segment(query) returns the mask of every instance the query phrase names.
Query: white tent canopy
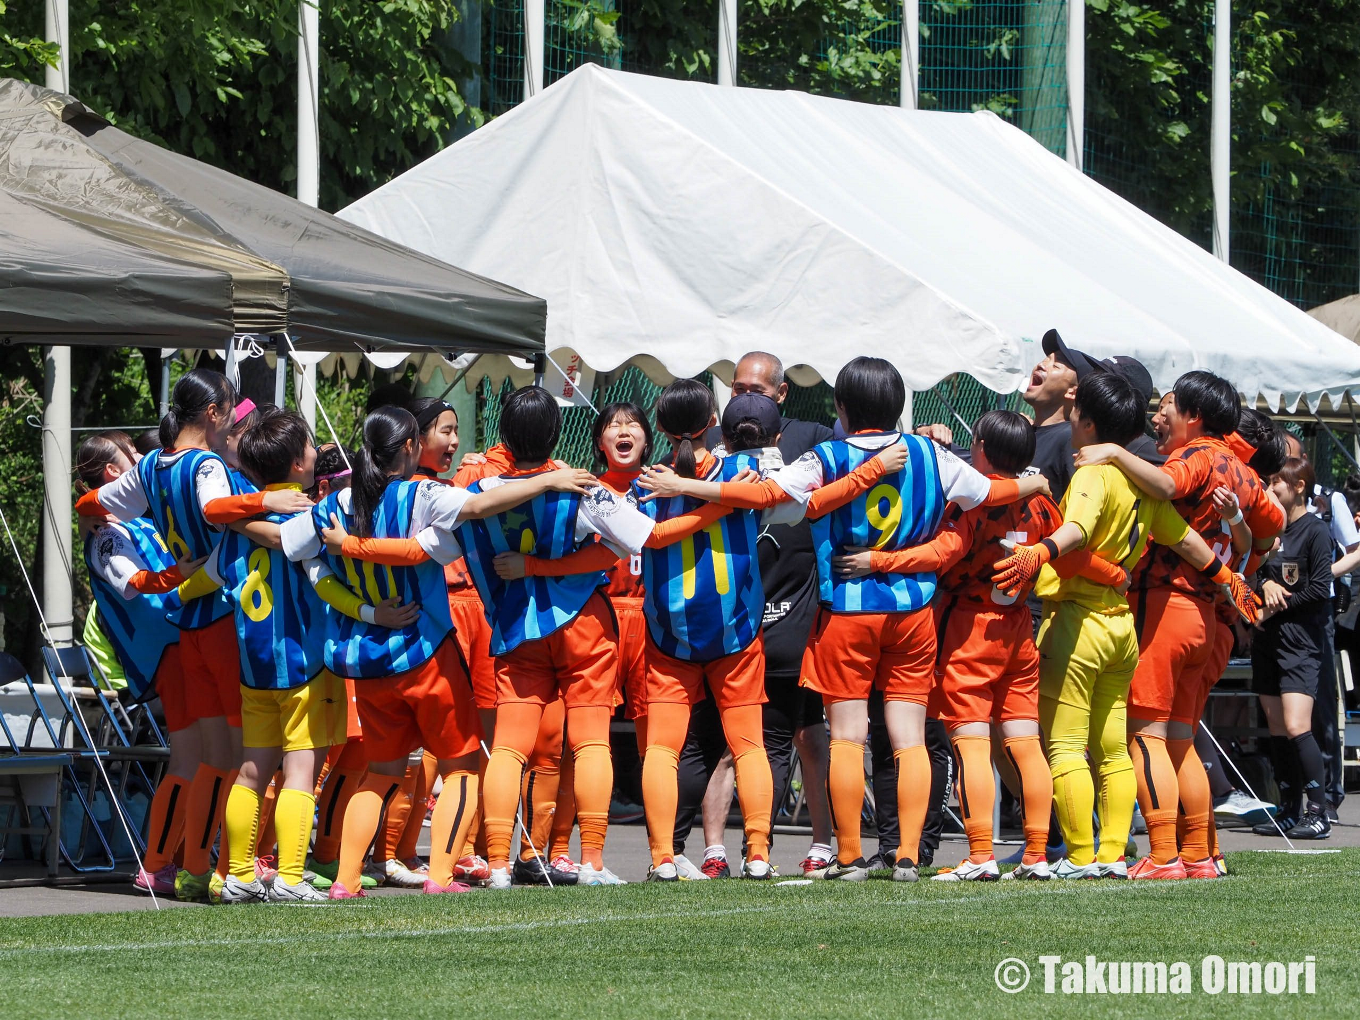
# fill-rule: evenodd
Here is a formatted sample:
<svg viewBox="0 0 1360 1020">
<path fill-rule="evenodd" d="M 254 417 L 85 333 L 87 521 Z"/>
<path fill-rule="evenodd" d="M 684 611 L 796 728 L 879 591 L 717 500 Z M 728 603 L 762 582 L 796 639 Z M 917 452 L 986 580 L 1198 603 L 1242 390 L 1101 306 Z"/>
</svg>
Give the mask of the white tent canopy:
<svg viewBox="0 0 1360 1020">
<path fill-rule="evenodd" d="M 847 359 L 867 353 L 893 360 L 912 389 L 925 389 L 953 372 L 966 372 L 1002 393 L 1024 386 L 1046 328 L 1057 327 L 1070 345 L 1100 356 L 1131 353 L 1145 363 L 1162 391 L 1189 368 L 1209 368 L 1277 407 L 1360 389 L 1360 349 L 1083 175 L 996 115 L 919 112 L 785 92 L 718 87 L 629 74 L 588 65 L 339 213 L 342 217 L 398 242 L 548 299 L 547 350 L 567 349 L 604 372 L 640 355 L 650 374 L 682 376 L 727 366 L 745 351 L 763 348 L 832 380 Z"/>
</svg>

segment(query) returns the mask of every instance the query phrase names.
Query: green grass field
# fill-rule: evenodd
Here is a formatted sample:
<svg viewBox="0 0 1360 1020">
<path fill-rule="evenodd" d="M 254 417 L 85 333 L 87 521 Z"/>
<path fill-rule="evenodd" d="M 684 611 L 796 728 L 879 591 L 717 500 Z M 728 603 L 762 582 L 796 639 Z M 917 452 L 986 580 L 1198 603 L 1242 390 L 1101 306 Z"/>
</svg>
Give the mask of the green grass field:
<svg viewBox="0 0 1360 1020">
<path fill-rule="evenodd" d="M 184 1016 L 221 1017 L 565 1017 L 750 1018 L 997 1016 L 1217 1017 L 1354 1015 L 1360 995 L 1360 849 L 1322 856 L 1245 853 L 1229 857 L 1234 876 L 1217 882 L 946 885 L 939 883 L 782 886 L 735 881 L 601 889 L 482 892 L 453 898 L 383 897 L 356 904 L 208 909 L 0 920 L 0 1013 L 28 1018 Z M 1082 960 L 1090 952 L 1105 960 L 1190 961 L 1195 991 L 1181 996 L 1046 995 L 1042 992 L 1041 953 Z M 1200 960 L 1211 953 L 1229 960 L 1292 961 L 1316 956 L 1316 995 L 1208 995 L 1200 990 Z M 1028 989 L 1010 996 L 996 989 L 993 970 L 1007 956 L 1024 959 L 1035 975 Z"/>
</svg>

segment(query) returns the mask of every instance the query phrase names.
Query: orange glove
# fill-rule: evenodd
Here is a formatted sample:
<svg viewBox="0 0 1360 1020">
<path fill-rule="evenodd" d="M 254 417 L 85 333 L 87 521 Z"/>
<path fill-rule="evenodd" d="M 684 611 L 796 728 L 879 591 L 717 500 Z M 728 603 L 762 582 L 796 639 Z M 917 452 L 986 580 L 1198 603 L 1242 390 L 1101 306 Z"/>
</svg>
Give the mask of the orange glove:
<svg viewBox="0 0 1360 1020">
<path fill-rule="evenodd" d="M 1234 573 L 1224 564 L 1216 560 L 1203 569 L 1202 573 L 1221 588 L 1230 603 L 1248 624 L 1254 624 L 1259 620 L 1261 600 L 1249 586 L 1242 575 Z"/>
<path fill-rule="evenodd" d="M 999 590 L 1008 595 L 1015 594 L 1032 584 L 1042 567 L 1051 561 L 1057 551 L 1057 546 L 1051 539 L 1045 538 L 1039 544 L 1032 546 L 1013 546 L 1011 556 L 993 565 L 996 572 L 992 580 Z"/>
</svg>

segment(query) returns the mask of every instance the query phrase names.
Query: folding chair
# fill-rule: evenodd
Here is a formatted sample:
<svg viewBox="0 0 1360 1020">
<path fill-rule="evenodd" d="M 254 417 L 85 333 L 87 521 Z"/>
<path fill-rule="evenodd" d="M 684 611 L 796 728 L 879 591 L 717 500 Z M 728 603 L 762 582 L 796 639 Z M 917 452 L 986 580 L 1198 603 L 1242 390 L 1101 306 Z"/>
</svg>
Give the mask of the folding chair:
<svg viewBox="0 0 1360 1020">
<path fill-rule="evenodd" d="M 53 687 L 71 723 L 82 732 L 83 747 L 67 746 L 61 732 L 66 722 L 61 726 L 54 725 L 37 685 L 22 664 L 6 653 L 0 653 L 0 683 L 22 681 L 34 706 L 28 729 L 20 748 L 26 750 L 34 749 L 34 739 L 40 723 L 48 738 L 48 747 L 69 757 L 70 762 L 64 769 L 72 794 L 76 799 L 83 815 L 79 843 L 72 849 L 63 836 L 59 844 L 61 856 L 73 870 L 81 873 L 111 871 L 117 867 L 117 859 L 86 793 L 86 788 L 94 791 L 101 762 L 95 759 L 107 757 L 106 753 L 95 748 L 84 725 L 83 717 L 72 713 L 72 702 L 60 683 L 54 683 Z M 85 847 L 92 832 L 104 857 L 105 863 L 85 864 Z M 83 780 L 76 769 L 82 765 L 87 772 L 88 781 Z M 61 810 L 60 799 L 56 811 Z"/>
</svg>

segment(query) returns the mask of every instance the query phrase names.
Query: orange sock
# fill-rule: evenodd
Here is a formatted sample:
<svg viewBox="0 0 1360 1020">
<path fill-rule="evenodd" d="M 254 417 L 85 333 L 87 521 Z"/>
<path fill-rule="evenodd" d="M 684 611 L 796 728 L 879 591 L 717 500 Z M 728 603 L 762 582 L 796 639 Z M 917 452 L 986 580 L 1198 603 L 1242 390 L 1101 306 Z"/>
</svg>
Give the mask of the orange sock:
<svg viewBox="0 0 1360 1020">
<path fill-rule="evenodd" d="M 260 826 L 254 853 L 258 857 L 273 854 L 277 844 L 277 833 L 274 821 L 277 798 L 283 787 L 283 775 L 279 770 L 264 792 L 261 803 Z"/>
<path fill-rule="evenodd" d="M 417 857 L 417 844 L 424 826 L 428 800 L 438 773 L 438 758 L 426 750 L 416 768 L 416 781 L 412 796 L 412 807 L 395 849 L 395 857 L 400 860 L 407 861 Z"/>
<path fill-rule="evenodd" d="M 342 826 L 348 803 L 366 775 L 366 770 L 354 771 L 336 769 L 330 772 L 318 798 L 317 825 L 312 854 L 316 861 L 327 864 L 336 861 L 340 852 Z"/>
<path fill-rule="evenodd" d="M 452 770 L 443 777 L 442 787 L 431 820 L 431 850 L 429 862 L 429 875 L 432 880 L 442 886 L 448 886 L 453 880 L 453 868 L 462 855 L 478 800 L 477 774 L 470 770 Z"/>
<path fill-rule="evenodd" d="M 400 796 L 401 778 L 369 772 L 348 802 L 343 822 L 337 881 L 349 892 L 359 891 L 364 860 L 377 832 L 381 817 L 392 801 Z"/>
<path fill-rule="evenodd" d="M 166 774 L 158 787 L 150 805 L 147 835 L 147 848 L 142 867 L 148 872 L 153 874 L 165 867 L 173 861 L 175 851 L 182 840 L 185 826 L 185 803 L 191 780 L 172 774 Z"/>
<path fill-rule="evenodd" d="M 957 792 L 970 851 L 969 859 L 974 863 L 983 863 L 993 858 L 993 811 L 995 799 L 995 784 L 992 771 L 990 737 L 962 735 L 951 738 L 957 764 Z"/>
<path fill-rule="evenodd" d="M 568 726 L 574 759 L 574 782 L 580 837 L 582 862 L 598 869 L 603 867 L 603 851 L 607 832 L 609 808 L 613 790 L 613 766 L 609 740 L 610 709 L 602 706 L 574 706 L 567 709 Z"/>
<path fill-rule="evenodd" d="M 555 810 L 560 791 L 561 765 L 563 754 L 563 733 L 565 718 L 565 706 L 560 698 L 544 709 L 533 751 L 528 760 L 521 792 L 525 824 L 530 828 L 522 837 L 518 855 L 521 860 L 532 860 L 536 852 L 547 853 Z"/>
<path fill-rule="evenodd" d="M 576 817 L 576 803 L 574 789 L 574 781 L 575 771 L 573 754 L 567 751 L 563 756 L 560 768 L 557 797 L 553 815 L 548 853 L 549 861 L 559 856 L 570 857 L 570 840 Z"/>
<path fill-rule="evenodd" d="M 1023 859 L 1024 864 L 1033 864 L 1046 859 L 1046 846 L 1053 803 L 1053 783 L 1050 768 L 1042 749 L 1040 736 L 1033 735 L 1004 738 L 1003 745 L 1005 756 L 1016 774 L 1026 843 Z"/>
<path fill-rule="evenodd" d="M 651 703 L 649 707 L 649 743 L 644 757 L 642 779 L 644 807 L 653 867 L 674 859 L 674 831 L 678 800 L 678 758 L 686 736 L 691 712 L 689 704 Z"/>
<path fill-rule="evenodd" d="M 477 810 L 472 821 L 472 825 L 468 837 L 468 841 L 473 853 L 485 859 L 487 854 L 486 840 L 484 822 L 485 789 L 486 771 L 489 760 L 484 752 L 479 757 L 478 774 L 479 789 L 483 793 L 479 798 Z"/>
<path fill-rule="evenodd" d="M 899 865 L 906 859 L 915 865 L 919 857 L 920 841 L 930 797 L 931 771 L 929 753 L 923 744 L 893 751 L 897 769 L 897 791 L 901 839 L 896 856 Z"/>
<path fill-rule="evenodd" d="M 481 787 L 482 823 L 486 845 L 486 858 L 492 868 L 508 868 L 513 833 L 523 770 L 535 745 L 543 711 L 543 707 L 530 703 L 509 703 L 497 707 L 494 743 Z"/>
<path fill-rule="evenodd" d="M 1193 747 L 1193 738 L 1166 741 L 1171 763 L 1176 772 L 1183 824 L 1179 835 L 1182 859 L 1191 862 L 1202 861 L 1210 856 L 1209 835 L 1213 814 L 1212 794 L 1203 764 Z"/>
<path fill-rule="evenodd" d="M 195 875 L 203 875 L 211 870 L 211 850 L 218 833 L 232 781 L 230 772 L 201 763 L 190 786 L 186 811 L 184 837 L 184 869 Z"/>
<path fill-rule="evenodd" d="M 736 789 L 742 812 L 748 859 L 768 860 L 773 802 L 773 781 L 763 738 L 763 709 L 761 705 L 731 707 L 721 713 L 723 730 L 734 759 Z"/>
<path fill-rule="evenodd" d="M 1138 793 L 1138 801 L 1147 824 L 1151 854 L 1154 864 L 1168 864 L 1177 857 L 1176 828 L 1179 798 L 1176 772 L 1171 763 L 1165 738 L 1144 732 L 1134 734 L 1129 741 L 1129 750 L 1133 763 Z"/>
<path fill-rule="evenodd" d="M 843 864 L 850 864 L 862 858 L 861 835 L 861 815 L 864 799 L 865 780 L 864 765 L 864 744 L 853 741 L 831 739 L 829 744 L 828 797 L 837 844 L 837 859 Z"/>
<path fill-rule="evenodd" d="M 379 861 L 387 861 L 397 857 L 399 843 L 414 812 L 413 800 L 418 783 L 419 765 L 408 764 L 404 773 L 400 780 L 400 796 L 394 798 L 387 808 L 374 850 L 374 858 Z"/>
</svg>

